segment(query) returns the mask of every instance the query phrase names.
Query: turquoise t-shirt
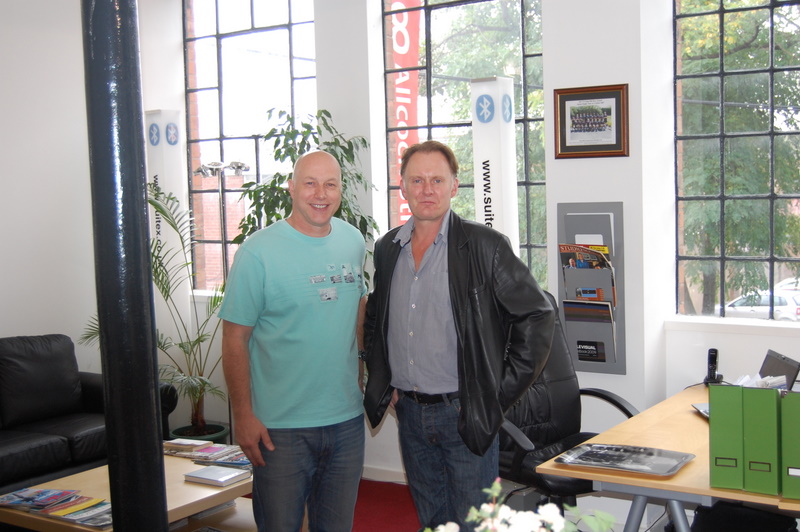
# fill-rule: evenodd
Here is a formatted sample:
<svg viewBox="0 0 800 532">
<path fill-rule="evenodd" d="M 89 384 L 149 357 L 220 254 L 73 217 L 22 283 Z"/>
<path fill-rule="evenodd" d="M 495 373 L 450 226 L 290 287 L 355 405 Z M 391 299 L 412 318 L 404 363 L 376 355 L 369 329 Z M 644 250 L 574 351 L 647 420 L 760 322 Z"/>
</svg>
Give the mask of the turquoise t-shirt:
<svg viewBox="0 0 800 532">
<path fill-rule="evenodd" d="M 253 410 L 267 428 L 296 428 L 325 426 L 348 420 L 362 414 L 362 398 L 358 383 L 356 324 L 359 299 L 366 293 L 362 271 L 365 255 L 364 238 L 356 228 L 337 218 L 332 218 L 330 235 L 320 238 L 310 237 L 297 231 L 285 221 L 280 221 L 251 235 L 237 251 L 232 269 L 226 282 L 224 299 L 218 315 L 224 320 L 254 328 L 249 345 Z"/>
</svg>

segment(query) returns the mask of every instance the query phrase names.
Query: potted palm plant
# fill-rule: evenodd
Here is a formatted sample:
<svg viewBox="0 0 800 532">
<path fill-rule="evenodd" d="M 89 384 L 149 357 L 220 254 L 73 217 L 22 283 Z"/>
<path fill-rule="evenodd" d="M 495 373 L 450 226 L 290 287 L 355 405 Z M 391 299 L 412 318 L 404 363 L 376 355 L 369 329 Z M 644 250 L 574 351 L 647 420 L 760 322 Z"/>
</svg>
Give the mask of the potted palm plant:
<svg viewBox="0 0 800 532">
<path fill-rule="evenodd" d="M 174 385 L 180 395 L 189 400 L 191 407 L 190 425 L 174 429 L 171 435 L 224 442 L 230 428 L 221 425 L 207 424 L 204 413 L 205 397 L 210 396 L 225 399 L 225 393 L 210 380 L 221 361 L 219 354 L 212 352 L 213 341 L 220 329 L 220 321 L 215 315 L 222 301 L 222 290 L 213 290 L 203 305 L 191 287 L 193 275 L 192 251 L 194 225 L 190 210 L 182 208 L 175 195 L 163 191 L 155 181 L 147 184 L 147 198 L 160 227 L 169 229 L 176 243 L 167 242 L 158 237 L 150 238 L 150 254 L 153 284 L 165 305 L 169 316 L 172 334 L 166 336 L 157 326 L 157 347 L 169 362 L 159 365 L 160 379 Z M 95 343 L 99 337 L 99 328 L 96 315 L 86 328 L 78 343 Z M 180 295 L 187 286 L 190 299 L 188 309 Z"/>
</svg>

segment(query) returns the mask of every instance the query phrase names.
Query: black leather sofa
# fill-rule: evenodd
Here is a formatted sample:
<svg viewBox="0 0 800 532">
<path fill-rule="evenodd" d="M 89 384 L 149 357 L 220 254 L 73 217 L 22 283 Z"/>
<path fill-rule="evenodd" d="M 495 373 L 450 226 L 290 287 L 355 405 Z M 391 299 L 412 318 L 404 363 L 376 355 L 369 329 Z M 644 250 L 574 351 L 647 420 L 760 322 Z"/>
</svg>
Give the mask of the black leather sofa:
<svg viewBox="0 0 800 532">
<path fill-rule="evenodd" d="M 107 460 L 102 374 L 79 371 L 73 343 L 68 336 L 57 334 L 39 336 L 24 336 L 0 338 L 0 494 L 26 487 L 105 464 Z M 178 403 L 174 386 L 163 383 L 161 388 L 162 410 L 162 424 Z"/>
</svg>

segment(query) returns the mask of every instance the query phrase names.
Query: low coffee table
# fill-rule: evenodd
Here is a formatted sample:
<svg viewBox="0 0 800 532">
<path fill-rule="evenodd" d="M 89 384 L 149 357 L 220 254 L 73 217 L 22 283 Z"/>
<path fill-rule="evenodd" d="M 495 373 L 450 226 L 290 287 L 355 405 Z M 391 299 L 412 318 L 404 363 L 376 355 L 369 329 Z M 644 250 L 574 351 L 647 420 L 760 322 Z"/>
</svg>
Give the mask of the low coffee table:
<svg viewBox="0 0 800 532">
<path fill-rule="evenodd" d="M 164 456 L 164 462 L 168 521 L 171 523 L 251 493 L 253 484 L 251 478 L 223 487 L 188 482 L 184 481 L 184 474 L 202 467 L 188 459 L 172 456 Z M 83 495 L 110 500 L 110 490 L 107 465 L 40 484 L 33 488 L 76 489 Z M 42 532 L 65 532 L 78 530 L 98 532 L 96 528 L 78 526 L 66 521 L 42 516 L 27 512 L 0 507 L 0 523 L 7 523 Z"/>
</svg>

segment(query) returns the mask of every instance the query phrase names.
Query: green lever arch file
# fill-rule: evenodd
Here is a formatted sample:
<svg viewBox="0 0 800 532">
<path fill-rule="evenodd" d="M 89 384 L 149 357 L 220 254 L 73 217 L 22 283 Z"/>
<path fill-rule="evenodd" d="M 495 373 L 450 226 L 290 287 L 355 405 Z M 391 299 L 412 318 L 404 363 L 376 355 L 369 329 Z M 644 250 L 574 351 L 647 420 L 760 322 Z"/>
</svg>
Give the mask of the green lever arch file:
<svg viewBox="0 0 800 532">
<path fill-rule="evenodd" d="M 744 456 L 745 460 L 744 475 L 744 490 L 751 492 L 773 495 L 778 495 L 781 491 L 780 457 L 781 435 L 780 427 L 781 421 L 780 413 L 781 399 L 779 390 L 772 388 L 758 388 L 744 387 L 742 392 L 743 412 Z M 713 406 L 710 415 L 714 417 Z"/>
<path fill-rule="evenodd" d="M 800 392 L 789 392 L 781 399 L 781 449 L 782 493 L 784 498 L 800 499 Z"/>
<path fill-rule="evenodd" d="M 709 385 L 709 410 L 711 414 L 709 419 L 710 477 L 710 487 L 734 489 L 744 489 L 744 473 L 743 460 L 744 454 L 742 400 L 742 387 L 726 385 Z"/>
</svg>

